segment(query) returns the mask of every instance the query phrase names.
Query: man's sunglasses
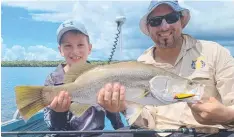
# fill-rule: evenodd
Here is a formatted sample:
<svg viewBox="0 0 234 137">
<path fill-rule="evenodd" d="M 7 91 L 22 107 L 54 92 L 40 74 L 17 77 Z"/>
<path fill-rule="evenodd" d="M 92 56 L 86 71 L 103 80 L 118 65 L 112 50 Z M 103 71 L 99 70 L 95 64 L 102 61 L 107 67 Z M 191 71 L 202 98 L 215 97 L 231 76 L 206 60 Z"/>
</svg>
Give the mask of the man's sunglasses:
<svg viewBox="0 0 234 137">
<path fill-rule="evenodd" d="M 152 17 L 147 20 L 147 24 L 148 24 L 152 27 L 156 27 L 160 25 L 161 25 L 163 19 L 165 19 L 168 24 L 172 24 L 176 22 L 180 19 L 180 16 L 182 16 L 181 12 L 174 12 L 170 13 L 166 15 L 162 16 L 158 16 Z"/>
</svg>

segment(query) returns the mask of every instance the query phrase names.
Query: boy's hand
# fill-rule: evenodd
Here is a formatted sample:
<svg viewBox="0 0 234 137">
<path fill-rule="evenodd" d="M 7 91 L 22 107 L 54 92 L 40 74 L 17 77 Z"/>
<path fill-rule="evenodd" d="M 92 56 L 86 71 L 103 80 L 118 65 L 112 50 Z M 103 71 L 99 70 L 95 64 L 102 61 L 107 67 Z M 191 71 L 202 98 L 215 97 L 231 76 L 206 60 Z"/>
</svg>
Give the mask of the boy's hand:
<svg viewBox="0 0 234 137">
<path fill-rule="evenodd" d="M 62 91 L 61 91 L 58 96 L 56 96 L 53 100 L 50 105 L 50 108 L 56 112 L 64 112 L 68 111 L 71 103 L 71 98 L 68 94 L 68 92 Z"/>
<path fill-rule="evenodd" d="M 113 113 L 114 112 L 118 112 L 122 111 L 126 109 L 125 98 L 125 87 L 117 83 L 112 84 L 108 83 L 101 89 L 100 90 L 97 95 L 98 104 L 104 108 L 106 110 Z"/>
</svg>

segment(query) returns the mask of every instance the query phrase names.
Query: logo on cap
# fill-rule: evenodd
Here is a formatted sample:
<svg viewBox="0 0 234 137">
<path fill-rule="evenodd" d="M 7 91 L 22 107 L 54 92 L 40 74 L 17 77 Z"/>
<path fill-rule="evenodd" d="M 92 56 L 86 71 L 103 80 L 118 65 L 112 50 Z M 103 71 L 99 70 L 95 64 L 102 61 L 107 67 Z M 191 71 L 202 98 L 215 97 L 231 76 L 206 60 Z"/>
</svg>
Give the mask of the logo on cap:
<svg viewBox="0 0 234 137">
<path fill-rule="evenodd" d="M 63 22 L 63 27 L 66 27 L 67 24 L 72 25 L 74 25 L 73 21 L 68 22 L 64 23 Z"/>
</svg>

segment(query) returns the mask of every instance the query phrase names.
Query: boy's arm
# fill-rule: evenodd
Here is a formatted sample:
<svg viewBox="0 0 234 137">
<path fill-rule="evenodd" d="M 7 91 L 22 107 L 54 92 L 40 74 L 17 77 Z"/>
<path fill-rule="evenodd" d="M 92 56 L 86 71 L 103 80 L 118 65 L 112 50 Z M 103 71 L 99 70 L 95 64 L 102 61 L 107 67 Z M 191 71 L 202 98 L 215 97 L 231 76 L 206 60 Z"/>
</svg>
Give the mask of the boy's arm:
<svg viewBox="0 0 234 137">
<path fill-rule="evenodd" d="M 69 112 L 56 112 L 51 109 L 48 107 L 47 106 L 44 110 L 44 120 L 51 131 L 52 130 L 70 130 L 71 128 L 69 122 L 69 120 L 71 116 L 69 116 Z"/>
<path fill-rule="evenodd" d="M 124 127 L 124 125 L 121 119 L 120 113 L 113 113 L 106 111 L 106 115 L 109 120 L 110 120 L 112 125 L 114 129 L 118 129 Z"/>
<path fill-rule="evenodd" d="M 71 117 L 69 113 L 70 112 L 56 112 L 51 109 L 48 107 L 47 106 L 44 110 L 44 120 L 51 131 L 52 130 L 70 130 L 70 126 L 69 121 Z M 47 86 L 51 85 L 55 85 L 55 83 L 51 76 L 51 74 L 50 74 L 45 81 L 44 85 Z"/>
</svg>

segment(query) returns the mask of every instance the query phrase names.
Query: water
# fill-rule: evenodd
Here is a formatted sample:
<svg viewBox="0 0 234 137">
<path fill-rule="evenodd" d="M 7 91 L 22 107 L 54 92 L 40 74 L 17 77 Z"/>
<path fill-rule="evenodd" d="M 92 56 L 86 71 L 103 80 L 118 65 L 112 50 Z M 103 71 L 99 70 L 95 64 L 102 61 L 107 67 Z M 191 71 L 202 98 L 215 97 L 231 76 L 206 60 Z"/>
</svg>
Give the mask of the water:
<svg viewBox="0 0 234 137">
<path fill-rule="evenodd" d="M 1 101 L 2 105 L 1 110 L 1 121 L 3 122 L 12 119 L 13 115 L 16 110 L 16 105 L 15 98 L 14 87 L 18 85 L 43 85 L 46 78 L 55 68 L 56 67 L 1 67 L 2 75 L 1 81 L 2 79 L 1 88 Z M 106 129 L 112 129 L 112 127 L 109 120 L 107 118 L 106 120 Z M 123 118 L 123 120 L 126 125 L 126 122 Z"/>
</svg>

